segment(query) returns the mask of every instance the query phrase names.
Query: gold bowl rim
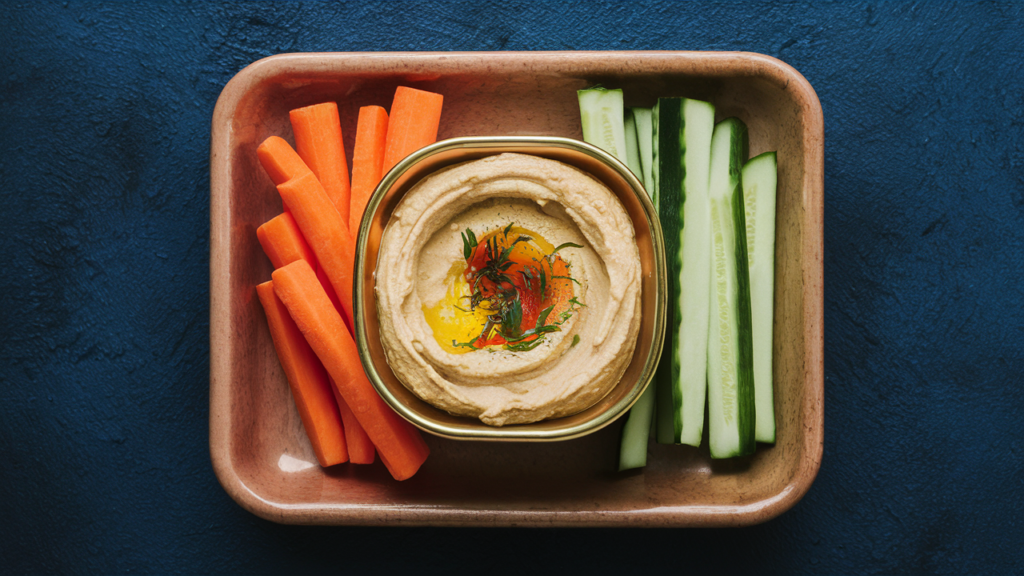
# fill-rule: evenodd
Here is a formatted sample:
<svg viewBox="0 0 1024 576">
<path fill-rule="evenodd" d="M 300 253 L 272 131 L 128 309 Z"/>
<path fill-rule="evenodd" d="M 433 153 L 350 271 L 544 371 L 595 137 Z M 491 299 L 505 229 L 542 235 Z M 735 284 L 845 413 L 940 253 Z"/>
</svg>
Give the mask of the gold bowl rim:
<svg viewBox="0 0 1024 576">
<path fill-rule="evenodd" d="M 633 405 L 652 381 L 662 353 L 666 319 L 667 279 L 664 241 L 659 219 L 652 202 L 642 184 L 623 162 L 600 148 L 575 139 L 551 136 L 470 136 L 446 139 L 424 147 L 406 157 L 385 174 L 368 201 L 359 229 L 356 247 L 356 259 L 353 280 L 354 326 L 359 357 L 368 378 L 381 397 L 401 416 L 423 430 L 442 437 L 459 440 L 514 441 L 557 441 L 573 439 L 595 432 L 612 423 Z M 465 426 L 454 426 L 425 417 L 413 410 L 392 392 L 379 374 L 370 349 L 367 332 L 364 281 L 367 265 L 366 254 L 369 234 L 380 205 L 404 174 L 434 155 L 457 149 L 470 149 L 484 153 L 481 157 L 506 152 L 531 153 L 522 149 L 543 148 L 561 148 L 584 154 L 605 164 L 626 182 L 640 204 L 649 230 L 654 258 L 655 294 L 653 311 L 642 309 L 641 314 L 654 314 L 653 333 L 650 348 L 639 376 L 629 393 L 616 403 L 588 420 L 572 425 L 557 428 L 531 429 L 530 424 L 494 427 L 468 417 L 458 417 L 466 421 Z M 421 179 L 441 168 L 437 168 L 423 175 Z M 621 379 L 612 390 L 623 385 Z M 403 195 L 419 180 L 409 185 Z"/>
</svg>

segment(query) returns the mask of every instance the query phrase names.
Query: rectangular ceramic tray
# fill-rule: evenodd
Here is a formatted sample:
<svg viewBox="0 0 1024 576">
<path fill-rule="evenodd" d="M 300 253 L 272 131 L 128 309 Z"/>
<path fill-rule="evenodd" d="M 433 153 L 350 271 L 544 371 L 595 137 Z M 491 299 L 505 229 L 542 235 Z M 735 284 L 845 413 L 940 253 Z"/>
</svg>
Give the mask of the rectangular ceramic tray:
<svg viewBox="0 0 1024 576">
<path fill-rule="evenodd" d="M 746 53 L 661 52 L 528 52 L 524 53 L 353 53 L 281 55 L 258 61 L 237 74 L 224 89 L 214 110 L 211 145 L 211 306 L 210 449 L 214 469 L 225 490 L 242 506 L 261 517 L 284 523 L 325 524 L 483 526 L 726 526 L 759 523 L 786 511 L 806 493 L 820 466 L 823 432 L 823 219 L 823 124 L 821 107 L 812 88 L 796 70 L 771 57 Z M 576 90 L 596 84 L 624 89 L 627 106 L 652 106 L 658 96 L 685 96 L 714 102 L 719 119 L 737 115 L 749 127 L 751 156 L 776 149 L 779 157 L 774 340 L 775 399 L 778 443 L 746 458 L 714 462 L 705 448 L 651 444 L 647 468 L 621 474 L 616 469 L 621 421 L 583 438 L 555 443 L 499 443 L 456 441 L 425 435 L 433 453 L 419 473 L 405 482 L 393 481 L 382 465 L 319 467 L 306 439 L 255 294 L 255 285 L 270 278 L 271 266 L 258 245 L 255 228 L 282 211 L 279 196 L 257 162 L 256 147 L 271 134 L 290 140 L 289 109 L 329 100 L 338 102 L 347 151 L 351 154 L 358 107 L 373 104 L 389 107 L 396 86 L 405 85 L 445 95 L 439 138 L 479 135 L 546 135 L 581 138 Z"/>
</svg>

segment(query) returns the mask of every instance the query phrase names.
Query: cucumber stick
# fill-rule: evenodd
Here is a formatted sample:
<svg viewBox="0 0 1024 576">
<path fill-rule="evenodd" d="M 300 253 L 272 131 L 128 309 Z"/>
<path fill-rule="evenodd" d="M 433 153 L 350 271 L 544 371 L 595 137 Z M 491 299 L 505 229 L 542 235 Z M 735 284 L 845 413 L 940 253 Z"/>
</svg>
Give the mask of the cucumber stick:
<svg viewBox="0 0 1024 576">
<path fill-rule="evenodd" d="M 634 119 L 637 135 L 641 173 L 641 179 L 650 196 L 654 185 L 652 172 L 653 144 L 652 108 L 629 108 Z"/>
<path fill-rule="evenodd" d="M 641 179 L 640 150 L 633 114 L 623 110 L 622 91 L 594 88 L 578 92 L 585 141 L 599 147 L 612 154 L 627 165 Z M 655 386 L 650 384 L 630 410 L 622 430 L 619 469 L 624 470 L 646 466 L 647 450 L 654 410 Z"/>
<path fill-rule="evenodd" d="M 754 383 L 756 416 L 755 437 L 758 442 L 775 443 L 775 425 L 773 399 L 772 360 L 775 222 L 777 175 L 777 161 L 775 152 L 766 152 L 746 162 L 741 173 L 745 211 L 752 322 Z"/>
<path fill-rule="evenodd" d="M 715 126 L 712 142 L 710 183 L 711 253 L 710 313 L 707 380 L 708 390 L 709 441 L 711 458 L 724 458 L 749 454 L 755 449 L 755 411 L 750 290 L 741 168 L 748 154 L 747 128 L 739 119 L 729 118 Z"/>
<path fill-rule="evenodd" d="M 658 410 L 658 441 L 699 446 L 703 429 L 708 354 L 709 296 L 711 269 L 711 249 L 709 191 L 711 145 L 714 128 L 714 106 L 705 102 L 682 98 L 660 98 L 654 112 L 655 150 L 653 154 L 656 165 L 659 214 L 664 234 L 669 273 L 669 304 L 665 351 L 661 363 L 666 366 L 659 381 Z"/>
<path fill-rule="evenodd" d="M 638 438 L 642 436 L 643 456 L 642 462 L 635 457 L 629 467 L 639 467 L 646 464 L 646 447 L 649 436 L 655 434 L 655 420 L 654 416 L 657 382 L 653 381 L 632 409 L 623 434 L 623 451 L 620 455 L 620 470 L 624 470 L 624 464 L 631 463 L 626 454 L 627 433 L 632 425 L 638 431 L 628 436 Z M 626 110 L 627 117 L 632 116 L 637 140 L 637 153 L 641 171 L 639 176 L 656 210 L 659 206 L 652 196 L 654 192 L 652 176 L 653 129 L 652 124 L 652 108 L 633 107 Z M 640 427 L 647 423 L 648 432 L 642 432 Z M 632 444 L 640 444 L 639 439 Z M 637 415 L 634 421 L 634 411 Z"/>
<path fill-rule="evenodd" d="M 642 168 L 640 162 L 639 147 L 635 120 L 633 114 L 629 109 L 624 112 L 624 126 L 626 157 L 626 163 L 629 168 L 639 180 L 643 183 L 642 176 Z"/>
<path fill-rule="evenodd" d="M 619 466 L 620 471 L 646 466 L 648 444 L 650 436 L 655 406 L 656 383 L 652 382 L 637 401 L 633 405 L 628 414 L 622 432 L 620 445 Z"/>
<path fill-rule="evenodd" d="M 646 466 L 649 439 L 654 430 L 655 421 L 654 416 L 656 402 L 657 378 L 648 385 L 648 386 L 629 411 L 622 432 L 620 443 L 619 466 L 620 471 L 642 467 Z"/>
<path fill-rule="evenodd" d="M 655 404 L 656 382 L 652 382 L 629 411 L 622 432 L 620 444 L 619 467 L 620 471 L 646 466 L 648 445 L 652 426 Z M 627 164 L 642 182 L 640 164 L 640 148 L 637 139 L 637 132 L 633 114 L 628 109 L 625 113 Z M 633 145 L 629 145 L 632 138 Z"/>
<path fill-rule="evenodd" d="M 583 138 L 586 142 L 595 145 L 616 157 L 624 163 L 628 162 L 625 136 L 623 98 L 622 90 L 611 90 L 599 87 L 577 91 L 581 114 Z"/>
</svg>

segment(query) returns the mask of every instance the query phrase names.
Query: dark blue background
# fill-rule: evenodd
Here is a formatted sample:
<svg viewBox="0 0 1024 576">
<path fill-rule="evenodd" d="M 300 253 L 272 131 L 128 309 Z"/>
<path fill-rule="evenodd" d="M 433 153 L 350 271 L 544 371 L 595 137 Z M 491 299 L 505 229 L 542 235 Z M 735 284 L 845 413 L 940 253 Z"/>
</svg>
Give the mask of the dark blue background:
<svg viewBox="0 0 1024 576">
<path fill-rule="evenodd" d="M 530 571 L 639 573 L 661 565 L 675 573 L 1024 573 L 1024 441 L 1024 331 L 1022 253 L 1024 230 L 1024 5 L 1009 3 L 530 3 L 507 1 L 483 3 L 0 4 L 0 195 L 0 572 L 345 572 L 522 573 L 522 565 L 499 556 L 514 549 Z M 804 74 L 820 96 L 825 116 L 825 449 L 818 480 L 796 508 L 763 525 L 739 530 L 487 530 L 281 527 L 248 514 L 227 497 L 212 473 L 208 452 L 208 163 L 210 118 L 219 91 L 237 71 L 263 56 L 294 51 L 458 50 L 573 50 L 579 49 L 747 50 L 777 56 Z"/>
</svg>

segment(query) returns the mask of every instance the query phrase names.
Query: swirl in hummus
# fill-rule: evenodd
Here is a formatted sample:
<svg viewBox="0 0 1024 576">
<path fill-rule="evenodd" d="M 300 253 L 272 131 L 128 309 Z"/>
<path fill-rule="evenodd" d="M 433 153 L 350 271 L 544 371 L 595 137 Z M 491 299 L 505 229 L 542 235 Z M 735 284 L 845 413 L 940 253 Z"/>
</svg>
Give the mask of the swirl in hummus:
<svg viewBox="0 0 1024 576">
<path fill-rule="evenodd" d="M 454 414 L 475 417 L 493 426 L 526 423 L 575 414 L 593 405 L 615 387 L 632 358 L 640 323 L 641 265 L 631 220 L 617 198 L 606 186 L 584 172 L 557 161 L 521 154 L 503 154 L 453 166 L 428 176 L 408 191 L 394 212 L 382 237 L 376 270 L 376 290 L 382 342 L 391 368 L 405 386 L 426 402 Z"/>
</svg>

